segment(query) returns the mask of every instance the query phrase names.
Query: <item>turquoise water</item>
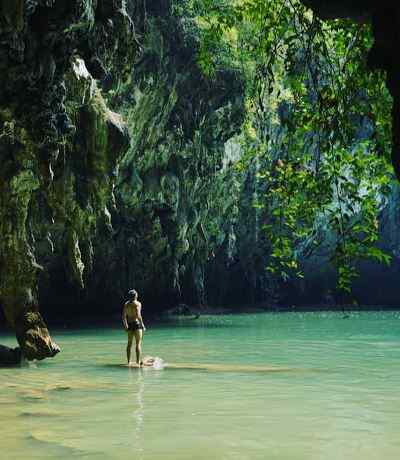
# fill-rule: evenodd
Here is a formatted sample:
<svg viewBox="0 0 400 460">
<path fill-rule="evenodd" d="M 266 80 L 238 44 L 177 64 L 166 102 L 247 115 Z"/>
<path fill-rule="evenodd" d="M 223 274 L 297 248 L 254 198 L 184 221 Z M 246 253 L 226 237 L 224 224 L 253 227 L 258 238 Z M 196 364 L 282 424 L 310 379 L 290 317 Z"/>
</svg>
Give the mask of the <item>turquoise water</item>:
<svg viewBox="0 0 400 460">
<path fill-rule="evenodd" d="M 0 369 L 0 407 L 1 459 L 70 459 L 132 459 L 155 460 L 199 459 L 360 460 L 378 459 L 397 460 L 400 456 L 400 395 L 400 313 L 353 313 L 348 320 L 334 313 L 290 313 L 207 317 L 156 326 L 145 332 L 144 353 L 161 357 L 168 363 L 182 364 L 184 368 L 130 369 L 121 366 L 125 357 L 125 333 L 116 329 L 100 329 L 52 332 L 64 352 L 54 359 L 17 369 Z M 0 344 L 14 344 L 12 336 L 0 336 Z M 201 365 L 201 369 L 186 369 L 184 363 Z"/>
</svg>

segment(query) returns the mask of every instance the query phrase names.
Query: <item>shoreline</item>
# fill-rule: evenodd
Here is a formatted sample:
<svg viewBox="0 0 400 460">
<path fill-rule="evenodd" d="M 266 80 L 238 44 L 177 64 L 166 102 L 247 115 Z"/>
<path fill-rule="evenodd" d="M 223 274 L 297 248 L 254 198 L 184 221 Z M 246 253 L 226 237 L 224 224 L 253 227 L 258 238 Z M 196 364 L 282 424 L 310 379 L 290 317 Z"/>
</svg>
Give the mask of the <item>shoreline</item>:
<svg viewBox="0 0 400 460">
<path fill-rule="evenodd" d="M 366 312 L 393 312 L 400 311 L 400 306 L 384 305 L 368 305 L 364 306 L 356 305 L 333 305 L 329 306 L 315 305 L 311 306 L 307 305 L 286 307 L 282 306 L 277 307 L 265 306 L 244 306 L 229 308 L 217 308 L 211 307 L 193 308 L 191 314 L 173 314 L 166 312 L 149 316 L 147 321 L 150 325 L 166 323 L 177 320 L 183 320 L 194 321 L 204 316 L 211 316 L 257 314 L 261 314 L 265 313 L 272 314 L 303 313 L 337 313 L 344 314 Z M 65 318 L 60 320 L 48 319 L 47 323 L 50 330 L 91 329 L 102 327 L 119 327 L 121 323 L 119 315 L 114 315 L 111 318 L 106 316 L 93 318 L 89 316 L 75 318 Z M 2 321 L 0 324 L 0 332 L 13 334 L 13 330 Z"/>
</svg>

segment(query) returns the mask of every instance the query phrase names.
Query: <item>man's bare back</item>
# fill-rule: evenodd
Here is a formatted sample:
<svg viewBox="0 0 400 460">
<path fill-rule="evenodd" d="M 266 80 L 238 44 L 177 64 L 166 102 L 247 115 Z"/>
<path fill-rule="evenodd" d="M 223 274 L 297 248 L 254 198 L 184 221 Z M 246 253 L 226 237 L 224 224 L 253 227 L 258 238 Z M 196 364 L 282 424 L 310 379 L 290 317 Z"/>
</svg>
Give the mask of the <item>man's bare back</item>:
<svg viewBox="0 0 400 460">
<path fill-rule="evenodd" d="M 137 299 L 138 295 L 136 291 L 133 290 L 128 293 L 130 298 L 124 305 L 123 310 L 122 319 L 124 327 L 128 334 L 128 338 L 127 355 L 128 365 L 130 365 L 131 349 L 133 337 L 135 337 L 136 345 L 136 360 L 138 365 L 141 365 L 141 345 L 143 334 L 145 328 L 141 313 L 142 307 L 141 303 Z"/>
<path fill-rule="evenodd" d="M 133 321 L 138 320 L 141 316 L 141 304 L 139 301 L 133 300 L 135 301 L 127 301 L 124 306 L 125 310 L 125 314 L 128 321 L 130 320 Z"/>
</svg>

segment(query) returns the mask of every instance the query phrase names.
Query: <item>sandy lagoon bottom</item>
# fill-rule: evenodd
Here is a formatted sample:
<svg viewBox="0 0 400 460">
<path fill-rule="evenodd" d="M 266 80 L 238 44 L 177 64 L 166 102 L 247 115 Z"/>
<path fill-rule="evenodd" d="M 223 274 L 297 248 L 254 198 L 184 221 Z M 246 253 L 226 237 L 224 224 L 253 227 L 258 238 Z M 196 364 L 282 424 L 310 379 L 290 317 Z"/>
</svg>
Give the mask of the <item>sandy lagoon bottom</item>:
<svg viewBox="0 0 400 460">
<path fill-rule="evenodd" d="M 216 316 L 159 325 L 149 329 L 144 342 L 145 353 L 162 357 L 167 363 L 178 364 L 178 368 L 150 369 L 129 369 L 124 367 L 125 333 L 116 329 L 95 329 L 52 332 L 64 351 L 57 358 L 24 368 L 0 369 L 0 407 L 1 459 L 128 459 L 159 460 L 199 459 L 360 460 L 398 460 L 400 456 L 400 313 L 352 313 L 347 320 L 336 313 L 300 313 Z M 14 345 L 14 338 L 2 335 L 0 343 Z"/>
</svg>

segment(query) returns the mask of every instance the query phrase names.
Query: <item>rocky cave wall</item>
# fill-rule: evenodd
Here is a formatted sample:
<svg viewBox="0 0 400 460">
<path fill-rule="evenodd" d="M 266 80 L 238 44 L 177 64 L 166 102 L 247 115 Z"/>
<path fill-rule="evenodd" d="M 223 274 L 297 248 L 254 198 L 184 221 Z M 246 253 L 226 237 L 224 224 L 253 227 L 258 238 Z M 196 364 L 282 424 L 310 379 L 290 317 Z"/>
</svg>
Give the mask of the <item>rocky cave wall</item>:
<svg viewBox="0 0 400 460">
<path fill-rule="evenodd" d="M 98 87 L 87 69 L 99 75 L 112 69 L 116 78 L 123 78 L 123 70 L 128 58 L 137 48 L 132 23 L 123 1 L 100 0 L 64 1 L 42 0 L 1 0 L 0 5 L 0 154 L 2 162 L 0 173 L 0 299 L 7 321 L 16 331 L 17 339 L 25 357 L 41 359 L 58 353 L 58 347 L 52 341 L 39 310 L 39 279 L 48 274 L 57 255 L 62 253 L 66 274 L 77 283 L 82 284 L 83 265 L 92 259 L 92 242 L 98 222 L 110 220 L 108 208 L 113 202 L 114 173 L 118 156 L 128 147 L 128 135 L 122 119 L 108 109 Z"/>
<path fill-rule="evenodd" d="M 117 90 L 112 85 L 106 94 L 110 104 L 125 116 L 131 140 L 130 147 L 119 161 L 114 192 L 116 206 L 110 209 L 112 225 L 103 225 L 97 235 L 92 249 L 95 255 L 93 269 L 84 271 L 85 291 L 80 289 L 79 283 L 70 283 L 63 268 L 63 258 L 58 258 L 49 276 L 50 282 L 42 287 L 51 302 L 43 307 L 51 314 L 53 298 L 67 307 L 73 305 L 77 312 L 95 311 L 99 314 L 120 316 L 119 308 L 129 288 L 135 287 L 146 304 L 147 312 L 157 311 L 180 302 L 202 305 L 208 302 L 205 285 L 206 265 L 226 238 L 236 212 L 235 174 L 224 164 L 225 142 L 241 128 L 243 114 L 243 86 L 239 75 L 231 71 L 222 71 L 212 78 L 205 78 L 196 61 L 199 42 L 198 27 L 194 20 L 175 14 L 173 9 L 175 2 L 160 2 L 155 6 L 147 5 L 145 21 L 136 29 L 141 41 L 141 51 L 132 62 L 132 70 L 129 80 Z"/>
<path fill-rule="evenodd" d="M 223 72 L 215 79 L 206 79 L 196 64 L 196 51 L 199 44 L 197 27 L 192 19 L 173 13 L 177 2 L 164 1 L 135 10 L 135 29 L 140 49 L 132 61 L 133 70 L 125 84 L 117 90 L 105 77 L 101 79 L 106 98 L 114 109 L 122 113 L 127 121 L 131 139 L 130 149 L 122 156 L 116 176 L 115 195 L 117 205 L 109 208 L 112 223 L 103 220 L 89 253 L 96 254 L 83 273 L 84 291 L 65 268 L 64 257 L 58 258 L 49 274 L 49 282 L 42 288 L 50 302 L 46 307 L 51 313 L 56 296 L 68 308 L 75 307 L 74 315 L 96 310 L 108 314 L 116 313 L 127 288 L 134 286 L 142 293 L 148 307 L 158 310 L 180 302 L 201 305 L 207 303 L 219 305 L 237 301 L 241 303 L 263 301 L 274 303 L 279 297 L 284 303 L 300 298 L 302 302 L 322 303 L 335 284 L 332 275 L 327 272 L 323 279 L 312 276 L 324 263 L 317 259 L 310 273 L 310 282 L 284 287 L 286 295 L 277 294 L 278 286 L 273 286 L 265 273 L 267 245 L 261 229 L 262 217 L 252 206 L 258 187 L 256 168 L 239 177 L 226 164 L 226 141 L 235 134 L 241 123 L 242 92 L 240 77 L 230 72 Z M 307 2 L 323 19 L 349 17 L 357 21 L 372 21 L 375 43 L 368 56 L 370 67 L 386 69 L 388 87 L 394 99 L 393 117 L 394 125 L 393 163 L 397 172 L 398 144 L 398 66 L 396 58 L 398 8 L 393 2 L 353 1 L 311 1 Z M 365 290 L 365 281 L 384 271 L 383 279 L 391 280 L 397 273 L 395 222 L 399 212 L 395 190 L 382 217 L 382 234 L 388 249 L 395 257 L 395 264 L 389 272 L 374 264 L 365 264 L 361 284 L 355 287 L 356 295 L 361 301 L 370 303 L 389 302 L 397 297 L 394 291 L 389 297 L 388 283 L 373 297 Z"/>
</svg>

